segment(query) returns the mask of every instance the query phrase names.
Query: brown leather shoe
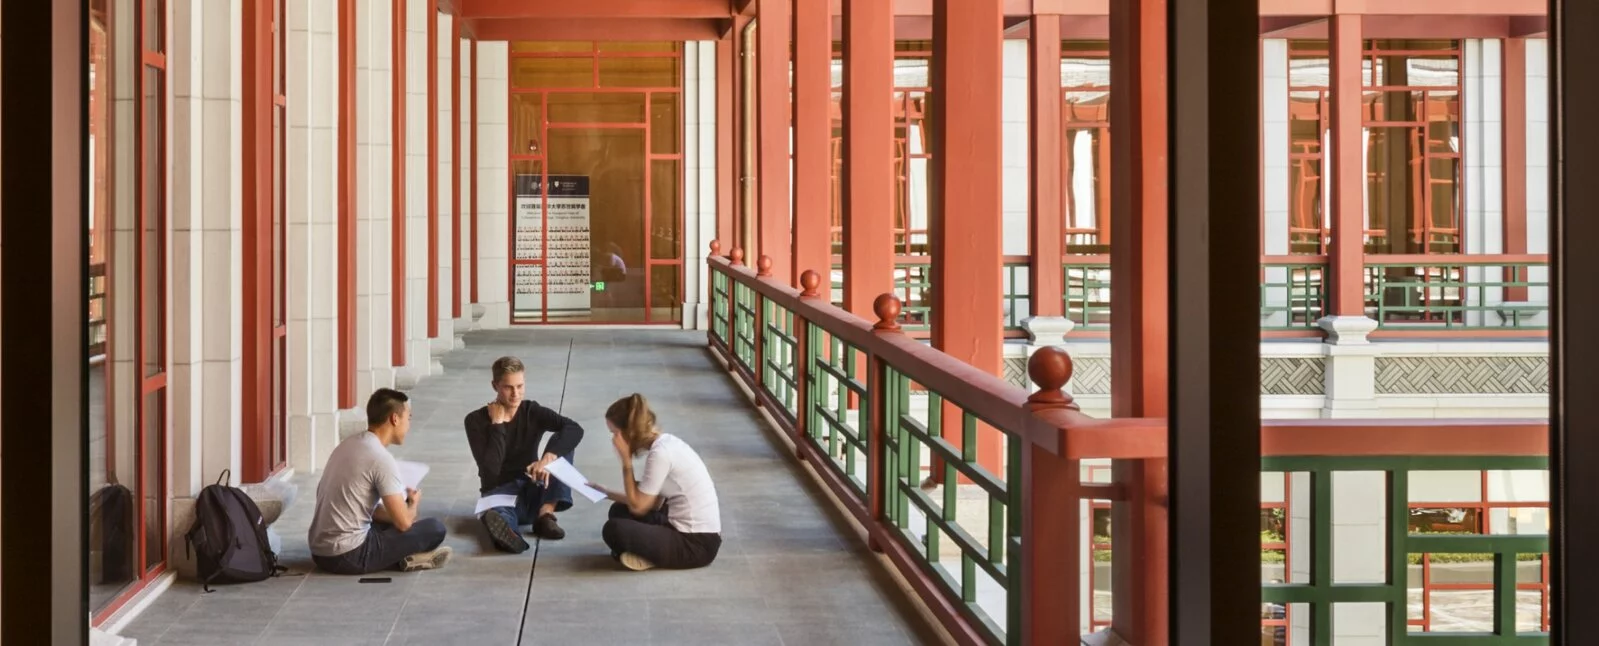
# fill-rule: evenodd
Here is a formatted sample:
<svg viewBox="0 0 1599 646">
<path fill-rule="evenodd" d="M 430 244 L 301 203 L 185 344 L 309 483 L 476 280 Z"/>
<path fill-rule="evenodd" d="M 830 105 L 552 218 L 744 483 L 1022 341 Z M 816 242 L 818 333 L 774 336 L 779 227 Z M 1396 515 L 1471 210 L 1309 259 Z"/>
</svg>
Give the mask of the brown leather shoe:
<svg viewBox="0 0 1599 646">
<path fill-rule="evenodd" d="M 549 540 L 562 540 L 565 536 L 565 531 L 558 525 L 556 517 L 553 513 L 544 513 L 533 524 L 533 531 L 534 535 L 542 539 Z"/>
</svg>

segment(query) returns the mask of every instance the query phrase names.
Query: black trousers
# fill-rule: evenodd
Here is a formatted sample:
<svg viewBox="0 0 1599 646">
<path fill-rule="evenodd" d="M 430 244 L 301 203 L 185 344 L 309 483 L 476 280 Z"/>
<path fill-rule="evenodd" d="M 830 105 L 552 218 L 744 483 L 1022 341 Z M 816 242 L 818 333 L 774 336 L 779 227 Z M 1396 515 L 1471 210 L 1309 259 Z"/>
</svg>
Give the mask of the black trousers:
<svg viewBox="0 0 1599 646">
<path fill-rule="evenodd" d="M 335 574 L 361 575 L 399 567 L 409 555 L 433 550 L 439 547 L 446 537 L 446 529 L 442 522 L 434 517 L 416 520 L 408 531 L 402 532 L 389 523 L 374 522 L 363 545 L 341 555 L 326 557 L 313 555 L 313 561 L 322 569 Z"/>
<path fill-rule="evenodd" d="M 718 533 L 682 533 L 669 525 L 665 505 L 641 517 L 633 515 L 624 503 L 614 503 L 609 512 L 609 519 L 602 528 L 602 538 L 615 557 L 625 552 L 642 557 L 658 567 L 669 569 L 689 569 L 705 567 L 714 561 L 722 541 Z"/>
</svg>

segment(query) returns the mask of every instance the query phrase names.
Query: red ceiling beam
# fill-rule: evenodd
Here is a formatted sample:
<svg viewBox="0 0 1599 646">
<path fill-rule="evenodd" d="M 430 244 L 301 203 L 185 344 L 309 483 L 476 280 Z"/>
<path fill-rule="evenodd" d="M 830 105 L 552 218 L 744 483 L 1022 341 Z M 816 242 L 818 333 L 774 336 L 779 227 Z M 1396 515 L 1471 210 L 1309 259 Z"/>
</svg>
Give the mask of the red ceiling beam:
<svg viewBox="0 0 1599 646">
<path fill-rule="evenodd" d="M 585 19 L 524 19 L 473 19 L 469 22 L 478 41 L 513 41 L 530 40 L 553 41 L 663 41 L 720 40 L 730 19 L 653 19 L 647 20 L 619 18 Z"/>
<path fill-rule="evenodd" d="M 1387 0 L 1260 0 L 1260 13 L 1264 16 L 1325 16 L 1335 14 L 1430 16 L 1542 16 L 1547 14 L 1547 0 L 1406 0 L 1402 2 Z"/>
<path fill-rule="evenodd" d="M 520 19 L 527 18 L 550 19 L 597 18 L 665 18 L 690 19 L 728 18 L 734 15 L 734 3 L 730 0 L 593 0 L 586 2 L 571 2 L 516 0 L 453 0 L 462 17 L 472 19 Z"/>
</svg>

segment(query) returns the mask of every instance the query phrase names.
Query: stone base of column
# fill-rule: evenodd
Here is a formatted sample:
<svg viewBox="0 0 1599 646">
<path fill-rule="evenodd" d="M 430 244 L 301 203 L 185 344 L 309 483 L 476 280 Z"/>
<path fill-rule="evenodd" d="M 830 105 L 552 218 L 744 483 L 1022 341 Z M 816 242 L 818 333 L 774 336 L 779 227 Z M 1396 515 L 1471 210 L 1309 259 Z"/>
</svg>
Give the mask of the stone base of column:
<svg viewBox="0 0 1599 646">
<path fill-rule="evenodd" d="M 461 350 L 466 348 L 466 343 L 463 335 L 459 334 L 453 335 L 452 344 L 452 350 Z"/>
<path fill-rule="evenodd" d="M 1060 346 L 1065 344 L 1065 338 L 1075 327 L 1075 323 L 1068 318 L 1057 316 L 1036 316 L 1023 320 L 1022 326 L 1029 336 L 1029 344 L 1036 346 Z"/>
<path fill-rule="evenodd" d="M 364 410 L 360 408 L 340 410 L 336 415 L 337 423 L 338 443 L 351 436 L 366 431 L 368 427 Z"/>
<path fill-rule="evenodd" d="M 424 376 L 421 370 L 413 366 L 398 367 L 394 371 L 394 388 L 402 391 L 412 389 L 416 387 Z"/>
<path fill-rule="evenodd" d="M 1356 345 L 1369 343 L 1367 336 L 1377 328 L 1377 321 L 1364 316 L 1328 316 L 1317 321 L 1317 325 L 1328 333 L 1327 343 L 1337 345 Z"/>
<path fill-rule="evenodd" d="M 496 303 L 486 303 L 481 305 L 483 313 L 479 320 L 479 329 L 504 329 L 510 327 L 510 302 L 498 302 Z"/>
</svg>

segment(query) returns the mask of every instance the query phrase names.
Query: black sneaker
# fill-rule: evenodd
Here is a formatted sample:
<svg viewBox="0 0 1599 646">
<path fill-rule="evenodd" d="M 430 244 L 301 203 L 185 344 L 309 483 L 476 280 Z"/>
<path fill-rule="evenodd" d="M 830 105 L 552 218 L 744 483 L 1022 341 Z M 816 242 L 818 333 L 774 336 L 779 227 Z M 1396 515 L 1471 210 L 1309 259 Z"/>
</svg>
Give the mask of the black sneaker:
<svg viewBox="0 0 1599 646">
<path fill-rule="evenodd" d="M 516 528 L 507 523 L 502 515 L 491 510 L 483 513 L 481 519 L 491 538 L 496 547 L 503 551 L 518 554 L 525 552 L 530 546 L 521 536 Z"/>
<path fill-rule="evenodd" d="M 562 540 L 565 536 L 565 532 L 558 524 L 554 514 L 548 513 L 542 515 L 533 523 L 533 533 L 540 538 L 548 540 Z"/>
</svg>

